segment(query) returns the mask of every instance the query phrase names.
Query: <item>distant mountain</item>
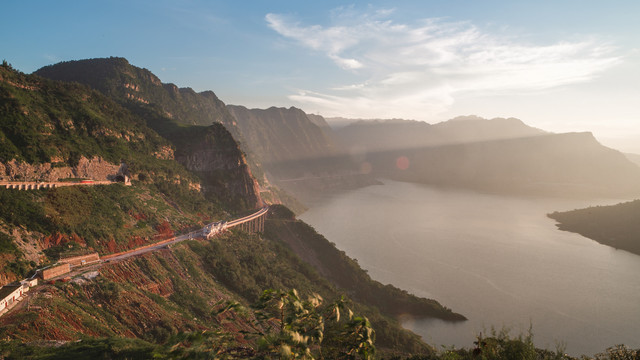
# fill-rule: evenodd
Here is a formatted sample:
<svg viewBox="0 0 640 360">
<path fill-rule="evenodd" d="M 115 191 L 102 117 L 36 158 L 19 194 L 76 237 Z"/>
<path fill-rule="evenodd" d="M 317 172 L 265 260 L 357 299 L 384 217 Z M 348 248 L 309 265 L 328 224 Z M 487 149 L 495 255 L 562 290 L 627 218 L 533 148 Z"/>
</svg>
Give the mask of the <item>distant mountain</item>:
<svg viewBox="0 0 640 360">
<path fill-rule="evenodd" d="M 264 163 L 272 163 L 295 160 L 312 160 L 316 158 L 332 156 L 336 155 L 339 150 L 333 140 L 315 123 L 302 110 L 292 107 L 288 109 L 272 107 L 267 109 L 249 109 L 243 106 L 228 105 L 227 108 L 235 119 L 244 139 L 249 147 L 261 158 Z"/>
<path fill-rule="evenodd" d="M 640 215 L 640 199 L 611 206 L 600 206 L 563 212 L 557 212 L 547 215 L 558 222 L 558 229 L 578 233 L 586 237 L 588 237 L 600 243 L 640 255 Z"/>
<path fill-rule="evenodd" d="M 420 121 L 396 119 L 386 120 L 360 120 L 335 130 L 343 146 L 360 151 L 367 151 L 371 152 L 436 146 L 452 144 L 514 138 L 535 136 L 544 134 L 546 132 L 528 126 L 518 119 L 512 118 L 497 118 L 489 120 L 474 116 L 464 116 L 433 125 Z"/>
<path fill-rule="evenodd" d="M 447 121 L 434 124 L 432 129 L 437 135 L 438 140 L 434 139 L 435 144 L 439 145 L 505 139 L 512 139 L 547 134 L 542 130 L 528 126 L 520 120 L 515 118 L 494 118 L 489 120 L 476 116 L 471 116 L 460 116 Z"/>
<path fill-rule="evenodd" d="M 363 164 L 376 176 L 446 186 L 453 186 L 500 193 L 548 195 L 559 196 L 605 196 L 640 194 L 640 168 L 634 165 L 621 153 L 603 146 L 589 133 L 552 134 L 529 126 L 514 118 L 497 118 L 489 120 L 474 116 L 463 116 L 432 125 L 423 122 L 403 120 L 369 121 L 359 121 L 336 130 L 337 136 L 345 147 L 349 146 L 352 153 L 358 154 Z"/>
<path fill-rule="evenodd" d="M 339 117 L 325 117 L 325 119 L 329 126 L 333 129 L 339 129 L 350 124 L 358 121 L 363 119 L 354 119 Z"/>
<path fill-rule="evenodd" d="M 632 162 L 639 166 L 640 166 L 640 154 L 636 154 L 626 153 L 625 156 Z"/>
<path fill-rule="evenodd" d="M 324 117 L 320 115 L 314 114 L 306 114 L 309 120 L 313 123 L 319 127 L 324 130 L 331 129 L 330 125 Z"/>
<path fill-rule="evenodd" d="M 399 180 L 468 188 L 499 193 L 565 196 L 626 196 L 640 193 L 640 168 L 626 159 L 620 152 L 605 147 L 598 143 L 591 133 L 567 133 L 531 137 L 398 150 L 367 154 L 364 160 L 370 162 L 374 174 Z"/>
<path fill-rule="evenodd" d="M 227 108 L 234 118 L 246 146 L 256 157 L 269 176 L 279 186 L 292 193 L 302 200 L 307 200 L 328 191 L 357 187 L 374 183 L 374 180 L 367 175 L 361 173 L 358 164 L 353 162 L 345 149 L 338 143 L 332 130 L 321 116 L 305 114 L 302 110 L 293 107 L 289 108 L 249 109 L 242 106 L 229 105 Z"/>
</svg>

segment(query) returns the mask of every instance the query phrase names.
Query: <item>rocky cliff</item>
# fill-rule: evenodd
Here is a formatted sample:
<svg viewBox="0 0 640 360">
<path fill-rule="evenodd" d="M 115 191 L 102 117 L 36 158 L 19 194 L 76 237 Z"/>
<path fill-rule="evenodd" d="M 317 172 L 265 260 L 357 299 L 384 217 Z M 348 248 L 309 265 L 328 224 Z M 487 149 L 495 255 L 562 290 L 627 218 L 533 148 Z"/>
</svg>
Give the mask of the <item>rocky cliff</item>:
<svg viewBox="0 0 640 360">
<path fill-rule="evenodd" d="M 68 178 L 83 178 L 97 180 L 109 180 L 113 181 L 122 168 L 127 166 L 123 164 L 112 164 L 100 157 L 96 156 L 90 159 L 83 156 L 79 159 L 77 166 L 65 166 L 66 164 L 60 167 L 61 162 L 37 164 L 31 164 L 24 162 L 20 162 L 14 159 L 4 164 L 0 162 L 0 180 L 11 181 L 33 181 L 52 182 Z"/>
<path fill-rule="evenodd" d="M 326 192 L 361 187 L 375 182 L 367 173 L 363 173 L 357 164 L 353 162 L 347 152 L 336 142 L 335 135 L 321 116 L 312 116 L 294 107 L 289 108 L 249 109 L 245 107 L 229 105 L 228 109 L 234 117 L 247 146 L 261 164 L 263 168 L 275 183 L 304 201 Z"/>
<path fill-rule="evenodd" d="M 307 160 L 311 161 L 315 159 L 334 155 L 339 151 L 332 138 L 327 137 L 320 127 L 313 123 L 303 111 L 292 107 L 288 109 L 272 107 L 268 109 L 249 109 L 245 107 L 229 105 L 228 109 L 236 121 L 239 129 L 251 150 L 266 164 L 295 160 Z"/>
<path fill-rule="evenodd" d="M 199 127 L 187 130 L 188 134 L 183 134 L 183 141 L 176 141 L 178 148 L 176 152 L 176 160 L 189 170 L 199 175 L 202 180 L 205 192 L 212 194 L 214 198 L 223 200 L 226 204 L 238 209 L 251 209 L 263 206 L 258 183 L 253 177 L 243 154 L 229 132 L 220 124 L 215 124 L 208 127 Z M 178 136 L 174 132 L 173 136 Z"/>
<path fill-rule="evenodd" d="M 230 164 L 237 160 L 245 164 L 247 173 L 241 176 L 238 184 L 224 183 L 221 179 L 216 179 L 211 176 L 220 172 L 208 171 L 205 177 L 209 184 L 203 184 L 205 188 L 212 190 L 227 199 L 236 198 L 244 191 L 252 200 L 248 200 L 248 204 L 260 204 L 260 191 L 271 201 L 281 201 L 283 197 L 278 190 L 273 188 L 265 176 L 252 148 L 248 146 L 235 120 L 221 100 L 212 91 L 196 92 L 190 88 L 180 88 L 173 84 L 162 83 L 160 79 L 148 70 L 131 65 L 126 59 L 113 57 L 64 62 L 42 68 L 35 72 L 38 75 L 57 80 L 78 82 L 89 86 L 108 96 L 145 120 L 148 126 L 159 132 L 165 138 L 184 143 L 174 132 L 196 134 L 175 125 L 177 124 L 204 127 L 214 124 L 222 124 L 239 143 L 244 154 L 241 159 L 227 159 Z M 193 158 L 202 159 L 205 153 L 208 158 L 221 160 L 221 154 L 216 155 L 214 150 L 200 149 L 191 156 L 190 165 L 196 164 Z M 258 184 L 244 183 L 255 174 Z M 178 160 L 184 161 L 189 158 L 184 150 Z M 215 169 L 217 165 L 210 164 L 210 169 Z M 237 143 L 229 146 L 238 147 Z"/>
</svg>

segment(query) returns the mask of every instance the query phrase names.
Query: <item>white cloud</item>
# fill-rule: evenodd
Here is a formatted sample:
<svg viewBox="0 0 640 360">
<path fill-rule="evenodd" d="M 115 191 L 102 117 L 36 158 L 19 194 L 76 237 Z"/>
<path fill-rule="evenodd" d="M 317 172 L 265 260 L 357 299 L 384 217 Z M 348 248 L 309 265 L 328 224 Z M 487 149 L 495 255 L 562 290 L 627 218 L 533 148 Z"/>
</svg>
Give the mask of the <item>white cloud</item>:
<svg viewBox="0 0 640 360">
<path fill-rule="evenodd" d="M 616 49 L 593 37 L 572 42 L 566 41 L 542 45 L 525 43 L 512 36 L 488 33 L 468 22 L 448 22 L 441 19 L 427 19 L 411 24 L 397 23 L 389 19 L 394 11 L 380 10 L 359 14 L 350 7 L 335 9 L 331 15 L 335 24 L 330 26 L 304 25 L 286 16 L 275 14 L 265 15 L 268 26 L 284 37 L 306 48 L 322 53 L 339 67 L 363 79 L 356 84 L 346 84 L 317 92 L 301 91 L 289 98 L 303 104 L 312 104 L 325 114 L 364 117 L 401 116 L 415 118 L 427 118 L 447 111 L 460 93 L 489 93 L 538 91 L 592 80 L 603 71 L 619 63 L 622 59 L 615 54 Z"/>
</svg>

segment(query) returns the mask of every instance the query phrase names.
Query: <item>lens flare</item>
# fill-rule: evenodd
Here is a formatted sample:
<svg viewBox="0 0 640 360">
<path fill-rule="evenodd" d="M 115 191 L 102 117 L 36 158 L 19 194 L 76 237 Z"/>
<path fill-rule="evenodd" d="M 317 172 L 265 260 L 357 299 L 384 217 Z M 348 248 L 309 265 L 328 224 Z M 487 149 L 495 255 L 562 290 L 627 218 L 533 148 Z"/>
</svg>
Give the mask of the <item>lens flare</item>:
<svg viewBox="0 0 640 360">
<path fill-rule="evenodd" d="M 410 163 L 408 158 L 404 156 L 401 156 L 396 159 L 396 167 L 401 170 L 405 170 L 409 168 L 410 164 Z"/>
</svg>

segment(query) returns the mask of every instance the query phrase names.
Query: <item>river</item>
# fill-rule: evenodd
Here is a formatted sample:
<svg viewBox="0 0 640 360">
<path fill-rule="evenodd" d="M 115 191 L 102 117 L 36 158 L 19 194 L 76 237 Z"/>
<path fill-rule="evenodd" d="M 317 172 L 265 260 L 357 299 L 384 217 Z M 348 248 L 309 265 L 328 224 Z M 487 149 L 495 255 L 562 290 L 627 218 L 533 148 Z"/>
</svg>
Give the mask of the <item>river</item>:
<svg viewBox="0 0 640 360">
<path fill-rule="evenodd" d="M 569 210 L 599 204 L 614 204 L 621 200 L 595 200 L 587 201 L 546 198 L 525 198 L 482 194 L 469 191 L 438 189 L 430 186 L 384 180 L 384 185 L 372 186 L 318 200 L 299 218 L 310 224 L 357 261 L 375 280 L 395 285 L 419 296 L 436 299 L 442 304 L 466 316 L 469 321 L 458 323 L 402 317 L 403 325 L 422 336 L 425 341 L 439 348 L 443 345 L 472 347 L 477 333 L 487 334 L 493 326 L 496 330 L 509 329 L 512 334 L 526 334 L 531 325 L 536 346 L 555 350 L 559 343 L 572 355 L 592 355 L 620 342 L 634 348 L 640 348 L 640 256 L 605 246 L 577 234 L 556 230 L 555 221 L 546 217 L 548 212 Z"/>
</svg>

